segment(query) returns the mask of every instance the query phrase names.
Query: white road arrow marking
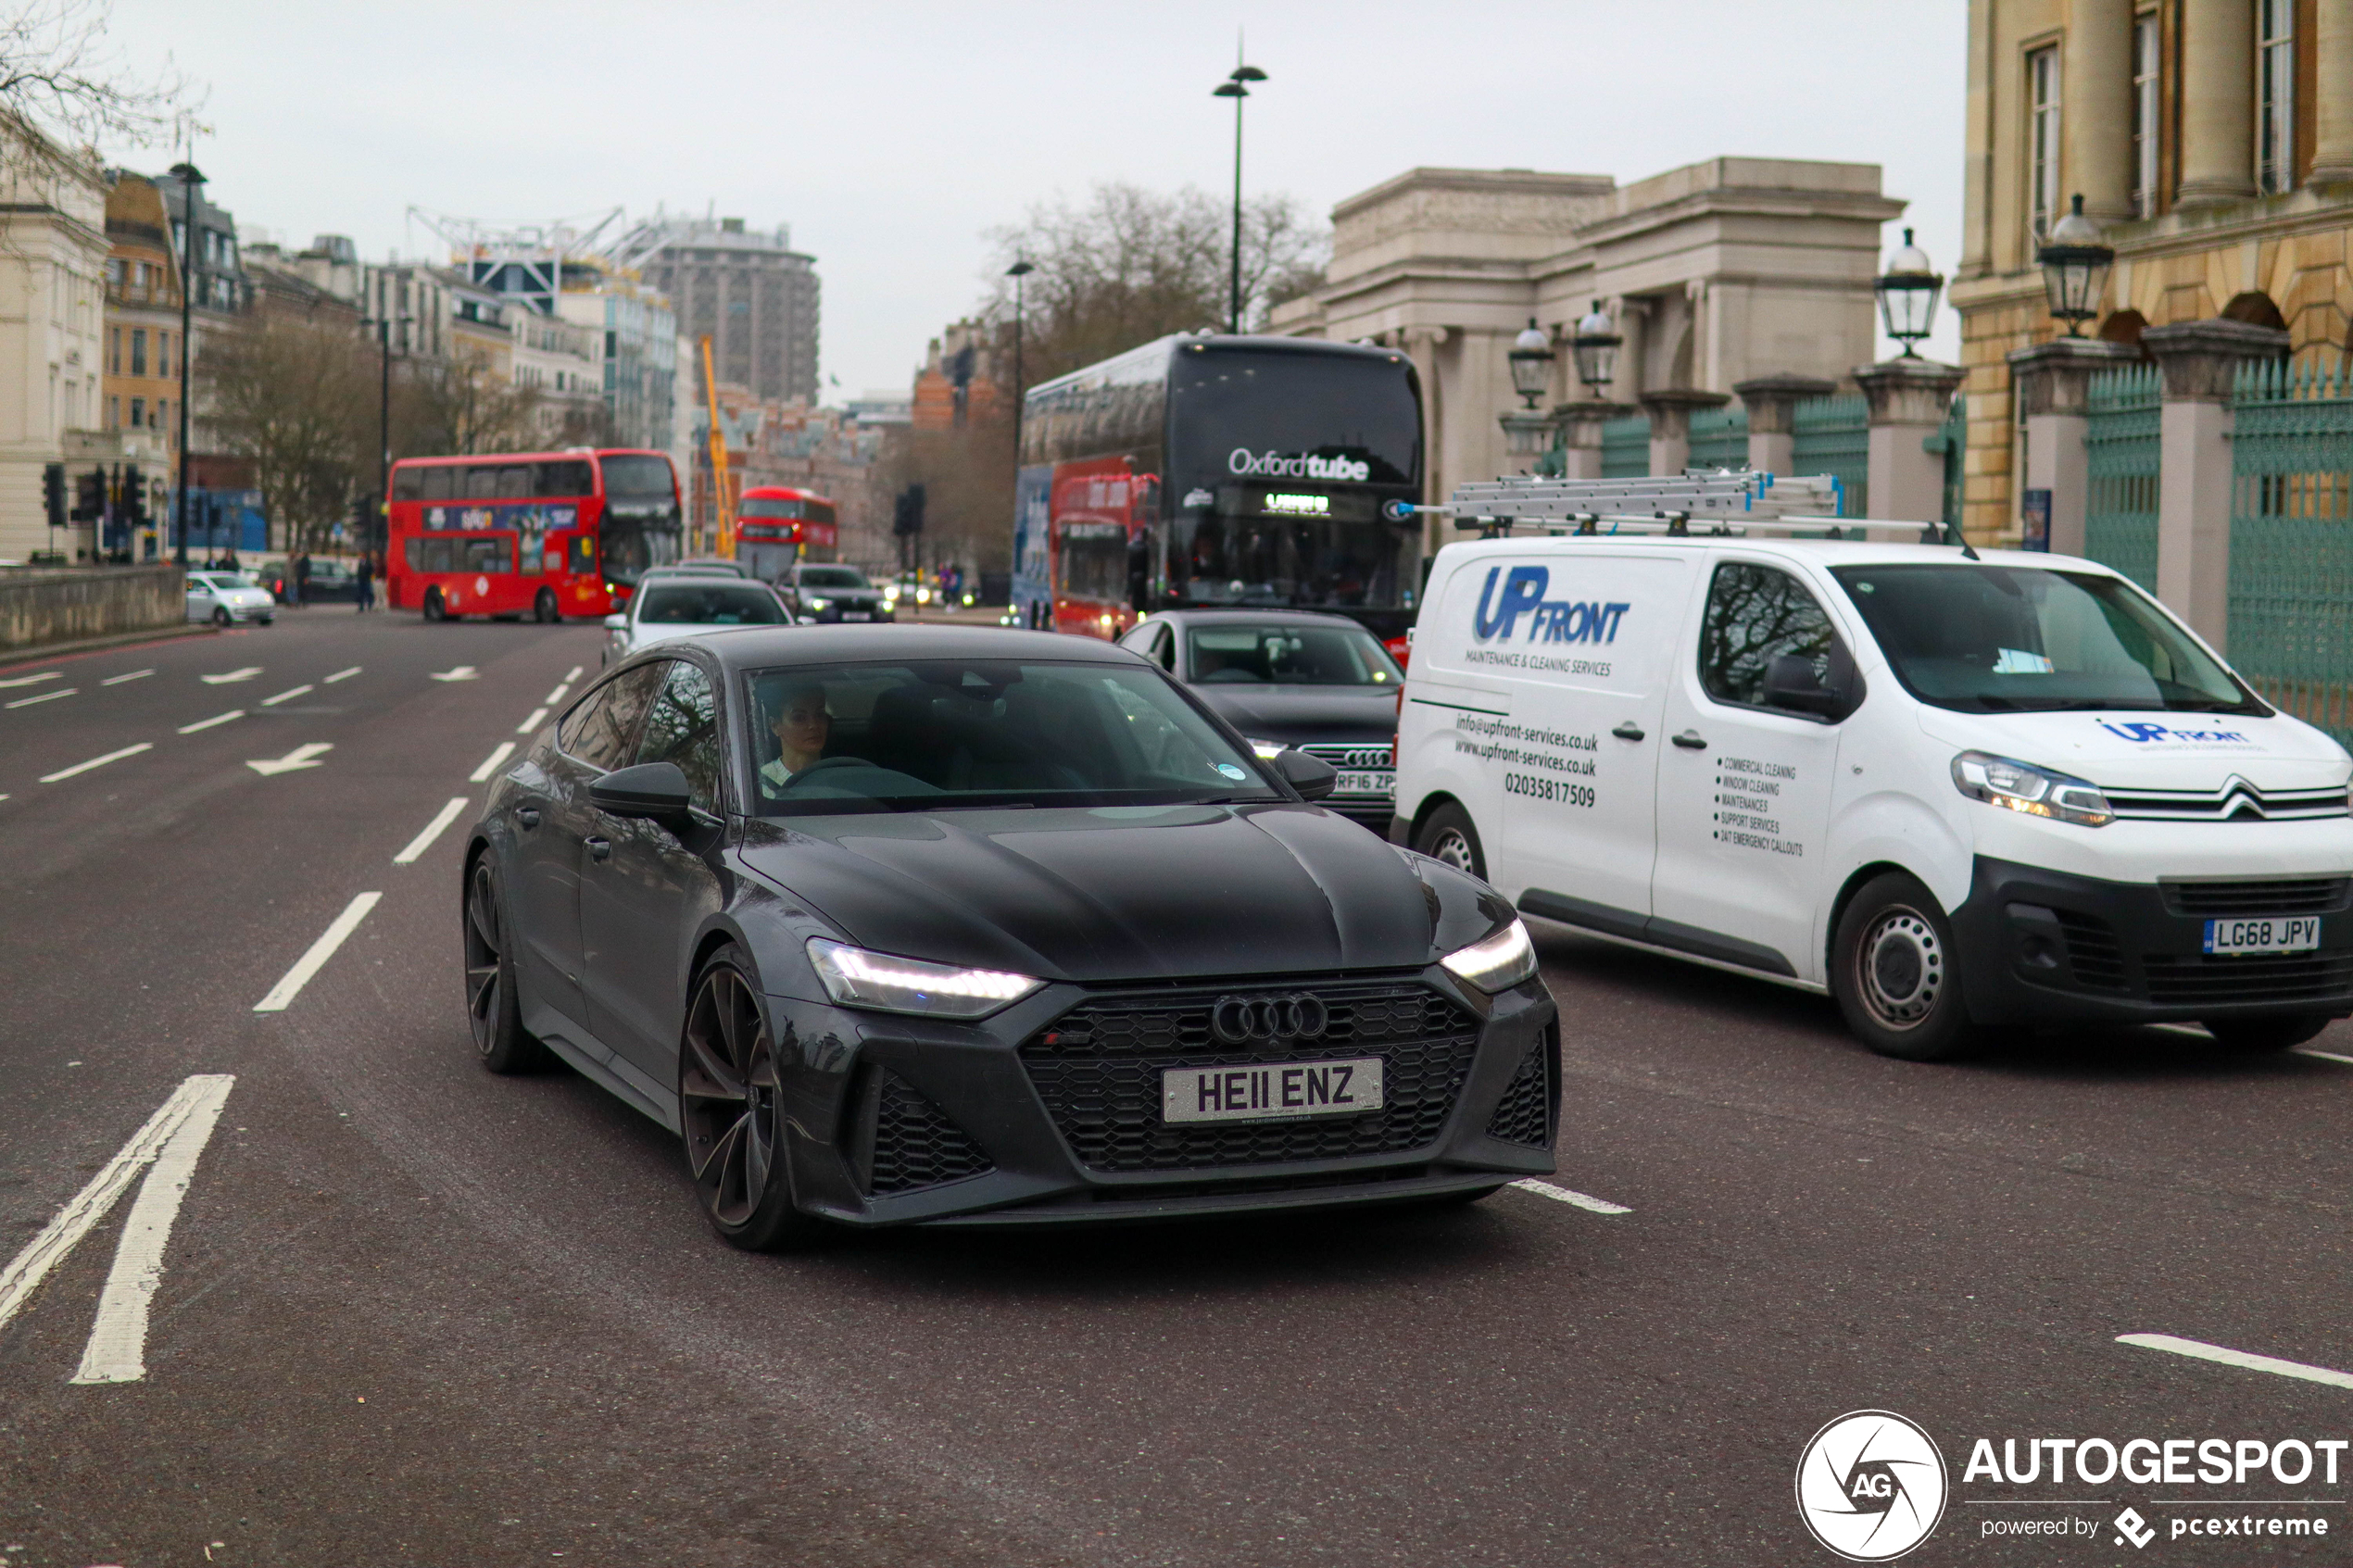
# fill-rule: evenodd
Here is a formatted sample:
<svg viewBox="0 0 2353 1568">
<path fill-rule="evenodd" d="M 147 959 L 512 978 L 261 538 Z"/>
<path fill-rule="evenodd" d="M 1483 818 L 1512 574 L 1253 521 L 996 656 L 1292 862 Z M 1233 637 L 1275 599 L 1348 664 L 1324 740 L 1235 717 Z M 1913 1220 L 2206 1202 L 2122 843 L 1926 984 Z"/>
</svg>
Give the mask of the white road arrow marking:
<svg viewBox="0 0 2353 1568">
<path fill-rule="evenodd" d="M 199 677 L 205 684 L 217 684 L 239 683 L 252 679 L 262 672 L 261 667 L 245 667 L 238 670 L 220 674 L 209 674 Z"/>
<path fill-rule="evenodd" d="M 144 1349 L 151 1301 L 161 1282 L 170 1234 L 203 1150 L 211 1135 L 234 1079 L 227 1074 L 187 1080 L 204 1085 L 193 1098 L 187 1117 L 160 1148 L 124 1226 L 79 1368 L 69 1380 L 73 1384 L 118 1384 L 144 1379 Z"/>
<path fill-rule="evenodd" d="M 264 776 L 271 776 L 288 771 L 321 766 L 314 759 L 333 748 L 332 743 L 306 743 L 278 759 L 248 759 L 246 765 Z"/>
<path fill-rule="evenodd" d="M 62 673 L 54 670 L 31 675 L 0 680 L 0 688 L 20 687 L 59 678 Z"/>
<path fill-rule="evenodd" d="M 429 678 L 441 682 L 454 682 L 473 680 L 479 678 L 475 668 L 472 666 L 459 665 L 447 671 L 430 673 Z"/>
</svg>

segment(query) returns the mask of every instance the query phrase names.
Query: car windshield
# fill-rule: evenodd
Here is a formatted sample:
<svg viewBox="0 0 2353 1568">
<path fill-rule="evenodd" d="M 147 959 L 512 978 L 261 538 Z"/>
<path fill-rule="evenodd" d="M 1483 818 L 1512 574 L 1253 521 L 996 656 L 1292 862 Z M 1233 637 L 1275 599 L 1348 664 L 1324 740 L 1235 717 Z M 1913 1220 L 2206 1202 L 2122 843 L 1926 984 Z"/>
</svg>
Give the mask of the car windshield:
<svg viewBox="0 0 2353 1568">
<path fill-rule="evenodd" d="M 749 676 L 759 812 L 771 816 L 992 807 L 1114 807 L 1281 799 L 1253 765 L 1154 670 L 1103 663 L 956 659 L 813 666 L 757 671 Z"/>
<path fill-rule="evenodd" d="M 1931 705 L 1970 712 L 2131 709 L 2263 713 L 2268 709 L 2138 590 L 2118 577 L 2048 569 L 1956 563 L 1843 567 L 1833 571 L 1908 691 Z"/>
<path fill-rule="evenodd" d="M 799 585 L 804 588 L 830 588 L 861 589 L 870 588 L 871 584 L 861 571 L 855 567 L 828 565 L 802 568 L 798 578 Z"/>
<path fill-rule="evenodd" d="M 706 625 L 779 624 L 786 620 L 783 608 L 773 593 L 751 584 L 721 581 L 687 583 L 673 577 L 651 580 L 642 589 L 636 616 L 641 624 L 696 624 Z"/>
<path fill-rule="evenodd" d="M 1327 625 L 1277 624 L 1221 624 L 1193 627 L 1187 633 L 1191 678 L 1195 684 L 1304 684 L 1325 686 L 1395 686 L 1403 681 L 1402 672 L 1379 644 L 1364 629 L 1351 622 Z"/>
</svg>

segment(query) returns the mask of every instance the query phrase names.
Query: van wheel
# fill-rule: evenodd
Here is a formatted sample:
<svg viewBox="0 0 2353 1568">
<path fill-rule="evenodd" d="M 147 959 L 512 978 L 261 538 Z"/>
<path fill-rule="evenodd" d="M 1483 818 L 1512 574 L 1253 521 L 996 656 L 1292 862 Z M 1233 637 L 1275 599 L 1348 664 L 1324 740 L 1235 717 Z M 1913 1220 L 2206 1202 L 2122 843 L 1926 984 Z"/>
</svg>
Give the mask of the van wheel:
<svg viewBox="0 0 2353 1568">
<path fill-rule="evenodd" d="M 543 624 L 551 624 L 559 621 L 560 614 L 557 597 L 552 589 L 542 587 L 535 601 L 534 617 L 536 621 Z"/>
<path fill-rule="evenodd" d="M 422 604 L 422 614 L 426 621 L 438 622 L 449 619 L 447 608 L 441 591 L 437 586 L 427 590 Z"/>
<path fill-rule="evenodd" d="M 2257 1053 L 2283 1051 L 2309 1041 L 2322 1033 L 2331 1021 L 2326 1015 L 2288 1015 L 2271 1017 L 2205 1021 L 2203 1024 L 2223 1048 L 2235 1052 Z"/>
<path fill-rule="evenodd" d="M 1413 847 L 1419 852 L 1483 880 L 1485 876 L 1483 854 L 1478 834 L 1467 813 L 1458 804 L 1449 802 L 1433 811 L 1416 833 Z"/>
<path fill-rule="evenodd" d="M 1850 1030 L 1875 1052 L 1902 1060 L 1921 1062 L 1951 1060 L 1971 1044 L 1971 1032 L 1961 994 L 1950 925 L 1937 901 L 1914 877 L 1890 872 L 1874 879 L 1858 891 L 1841 918 L 1834 938 L 1831 987 Z"/>
</svg>

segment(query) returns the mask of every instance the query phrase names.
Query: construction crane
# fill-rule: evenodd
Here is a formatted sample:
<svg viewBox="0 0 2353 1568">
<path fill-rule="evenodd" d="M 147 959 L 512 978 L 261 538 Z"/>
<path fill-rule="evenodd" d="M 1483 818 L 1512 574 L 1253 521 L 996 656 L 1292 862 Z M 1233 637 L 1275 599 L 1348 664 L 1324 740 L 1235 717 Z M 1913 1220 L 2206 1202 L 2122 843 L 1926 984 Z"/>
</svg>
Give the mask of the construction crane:
<svg viewBox="0 0 2353 1568">
<path fill-rule="evenodd" d="M 718 527 L 717 554 L 724 558 L 733 558 L 736 553 L 735 517 L 728 483 L 728 465 L 725 438 L 717 400 L 711 336 L 706 333 L 698 339 L 705 379 L 711 458 L 714 491 L 714 513 Z"/>
</svg>

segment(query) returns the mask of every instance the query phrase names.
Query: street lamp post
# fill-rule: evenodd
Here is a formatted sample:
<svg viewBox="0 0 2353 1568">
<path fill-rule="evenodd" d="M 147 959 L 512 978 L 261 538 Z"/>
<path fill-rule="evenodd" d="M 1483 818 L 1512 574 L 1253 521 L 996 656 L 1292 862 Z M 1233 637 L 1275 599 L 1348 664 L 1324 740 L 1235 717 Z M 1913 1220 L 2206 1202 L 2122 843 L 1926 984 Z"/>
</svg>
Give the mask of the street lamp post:
<svg viewBox="0 0 2353 1568">
<path fill-rule="evenodd" d="M 1018 488 L 1018 473 L 1021 463 L 1021 445 L 1025 395 L 1024 381 L 1024 280 L 1036 269 L 1024 258 L 1018 258 L 1004 275 L 1013 278 L 1016 287 L 1016 305 L 1014 325 L 1014 383 L 1013 390 L 1013 453 Z"/>
<path fill-rule="evenodd" d="M 1904 229 L 1904 245 L 1890 261 L 1887 271 L 1873 282 L 1887 335 L 1903 345 L 1902 358 L 1918 359 L 1917 344 L 1931 333 L 1944 279 L 1936 273 L 1925 253 L 1915 244 L 1913 229 Z"/>
<path fill-rule="evenodd" d="M 1614 377 L 1615 363 L 1622 340 L 1610 317 L 1603 310 L 1601 300 L 1594 301 L 1592 311 L 1578 321 L 1570 343 L 1579 380 L 1597 398 L 1604 397 Z"/>
<path fill-rule="evenodd" d="M 182 182 L 183 193 L 182 292 L 182 305 L 179 399 L 179 445 L 175 500 L 179 524 L 175 562 L 184 571 L 188 563 L 186 538 L 189 521 L 189 482 L 191 331 L 196 227 L 193 219 L 196 187 L 206 182 L 193 163 L 182 162 L 169 171 Z"/>
<path fill-rule="evenodd" d="M 2080 193 L 2072 197 L 2072 210 L 2051 230 L 2049 242 L 2037 250 L 2036 260 L 2044 273 L 2051 316 L 2068 323 L 2070 336 L 2082 337 L 2081 323 L 2095 318 L 2116 252 L 2102 243 L 2098 226 L 2083 213 L 2083 198 Z"/>
<path fill-rule="evenodd" d="M 1236 113 L 1229 308 L 1229 332 L 1239 333 L 1241 317 L 1242 169 L 1242 103 L 1250 94 L 1247 83 L 1268 79 L 1263 69 L 1239 62 L 1226 81 L 1214 90 L 1213 95 L 1234 99 Z"/>
<path fill-rule="evenodd" d="M 376 323 L 379 332 L 381 360 L 380 417 L 380 458 L 377 506 L 374 509 L 375 522 L 371 525 L 370 537 L 362 544 L 371 548 L 377 543 L 375 533 L 384 521 L 389 490 L 389 470 L 392 459 L 389 427 L 389 408 L 391 346 L 391 328 L 396 322 L 403 328 L 405 348 L 406 329 L 415 319 L 405 313 L 396 318 L 389 315 L 380 316 Z"/>
</svg>

